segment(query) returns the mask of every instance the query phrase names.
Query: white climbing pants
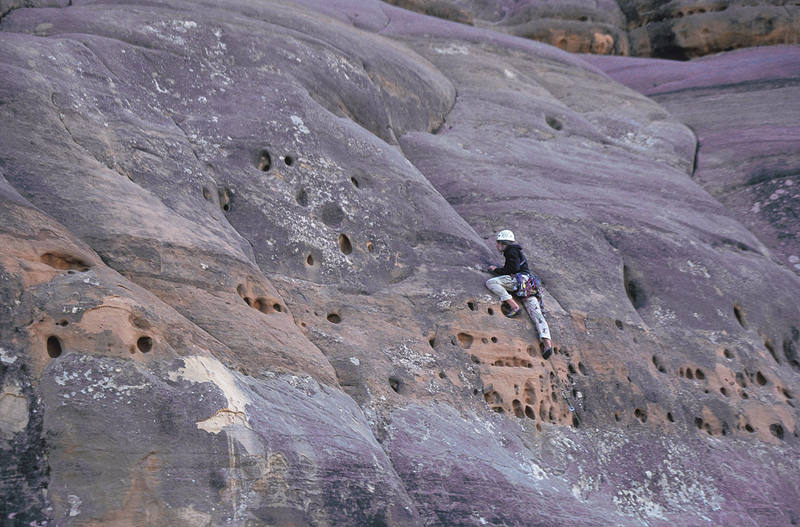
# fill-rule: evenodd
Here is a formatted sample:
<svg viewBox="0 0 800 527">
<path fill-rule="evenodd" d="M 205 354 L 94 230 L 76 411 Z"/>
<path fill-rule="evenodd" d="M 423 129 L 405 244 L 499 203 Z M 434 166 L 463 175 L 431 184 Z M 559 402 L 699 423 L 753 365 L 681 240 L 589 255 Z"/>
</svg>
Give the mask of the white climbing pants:
<svg viewBox="0 0 800 527">
<path fill-rule="evenodd" d="M 537 329 L 540 339 L 551 339 L 549 328 L 539 305 L 538 301 L 535 297 L 531 296 L 526 298 L 518 298 L 517 300 L 521 301 Z M 488 279 L 485 284 L 489 290 L 498 295 L 501 301 L 505 301 L 513 298 L 509 291 L 514 291 L 517 286 L 516 280 L 511 275 L 502 275 Z"/>
</svg>

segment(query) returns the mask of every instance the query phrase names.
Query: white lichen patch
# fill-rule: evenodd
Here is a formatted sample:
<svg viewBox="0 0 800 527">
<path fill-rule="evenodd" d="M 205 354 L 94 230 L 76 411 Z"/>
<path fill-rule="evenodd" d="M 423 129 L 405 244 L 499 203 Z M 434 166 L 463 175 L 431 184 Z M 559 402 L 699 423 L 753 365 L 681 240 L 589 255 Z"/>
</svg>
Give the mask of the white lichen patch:
<svg viewBox="0 0 800 527">
<path fill-rule="evenodd" d="M 468 55 L 469 53 L 467 46 L 454 44 L 450 44 L 443 47 L 433 47 L 433 49 L 437 54 L 446 55 Z"/>
<path fill-rule="evenodd" d="M 676 319 L 677 317 L 676 313 L 672 310 L 663 306 L 656 306 L 653 312 L 653 316 L 659 323 L 663 324 L 667 324 Z"/>
<path fill-rule="evenodd" d="M 292 122 L 298 129 L 301 133 L 306 134 L 310 134 L 310 130 L 306 127 L 303 120 L 299 116 L 293 115 L 290 118 Z"/>
<path fill-rule="evenodd" d="M 71 517 L 78 516 L 80 513 L 80 505 L 83 503 L 79 496 L 75 495 L 69 495 L 67 499 L 70 506 L 69 515 Z"/>
<path fill-rule="evenodd" d="M 4 364 L 13 364 L 19 358 L 11 352 L 1 347 L 0 348 L 0 361 Z"/>
<path fill-rule="evenodd" d="M 653 517 L 665 520 L 664 509 L 660 504 L 656 502 L 656 497 L 651 489 L 641 482 L 633 482 L 630 488 L 619 490 L 612 500 L 619 510 L 625 514 Z"/>
<path fill-rule="evenodd" d="M 237 378 L 222 363 L 211 357 L 197 356 L 183 357 L 184 367 L 169 374 L 169 378 L 174 381 L 181 379 L 196 383 L 212 383 L 220 389 L 226 398 L 227 403 L 226 407 L 219 410 L 212 416 L 196 423 L 198 428 L 216 435 L 230 425 L 239 424 L 248 425 L 248 418 L 246 412 L 247 405 L 252 403 L 251 398 L 240 388 Z"/>
<path fill-rule="evenodd" d="M 415 341 L 411 340 L 406 340 L 394 346 L 387 347 L 383 349 L 384 354 L 392 361 L 392 363 L 401 367 L 414 374 L 422 374 L 433 366 L 436 362 L 434 357 L 428 353 L 420 353 L 414 350 L 409 344 L 413 345 Z"/>
<path fill-rule="evenodd" d="M 711 278 L 707 268 L 699 263 L 696 263 L 690 260 L 685 261 L 687 262 L 682 262 L 679 266 L 679 270 L 683 273 L 687 273 L 697 277 L 702 277 L 707 279 Z"/>
<path fill-rule="evenodd" d="M 648 150 L 657 144 L 657 140 L 650 136 L 640 133 L 632 132 L 628 132 L 619 138 L 625 144 L 640 150 Z"/>
<path fill-rule="evenodd" d="M 546 471 L 533 461 L 529 461 L 530 476 L 534 479 L 540 481 L 548 478 Z"/>
</svg>

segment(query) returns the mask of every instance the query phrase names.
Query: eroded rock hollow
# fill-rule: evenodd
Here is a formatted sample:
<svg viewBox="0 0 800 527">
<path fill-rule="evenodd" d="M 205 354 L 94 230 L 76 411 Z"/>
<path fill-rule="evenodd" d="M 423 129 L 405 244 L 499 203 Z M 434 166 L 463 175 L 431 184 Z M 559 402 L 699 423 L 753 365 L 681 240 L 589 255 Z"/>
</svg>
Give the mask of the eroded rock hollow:
<svg viewBox="0 0 800 527">
<path fill-rule="evenodd" d="M 0 1 L 0 485 L 4 521 L 26 525 L 572 525 L 790 525 L 800 522 L 797 389 L 800 378 L 800 246 L 797 231 L 800 64 L 797 47 L 781 46 L 738 51 L 691 62 L 581 56 L 474 23 L 475 12 L 490 21 L 491 9 L 436 3 L 464 25 L 374 1 Z M 544 286 L 544 303 L 556 346 L 552 362 L 543 360 L 534 327 L 527 319 L 507 319 L 484 285 L 483 262 L 498 260 L 492 236 L 503 227 L 514 230 Z M 645 46 L 626 20 L 651 13 L 643 2 L 597 4 L 605 28 L 622 28 L 602 49 L 578 45 L 574 51 L 602 53 Z M 551 4 L 560 18 L 589 18 L 578 6 Z M 797 25 L 794 6 L 780 22 Z"/>
</svg>

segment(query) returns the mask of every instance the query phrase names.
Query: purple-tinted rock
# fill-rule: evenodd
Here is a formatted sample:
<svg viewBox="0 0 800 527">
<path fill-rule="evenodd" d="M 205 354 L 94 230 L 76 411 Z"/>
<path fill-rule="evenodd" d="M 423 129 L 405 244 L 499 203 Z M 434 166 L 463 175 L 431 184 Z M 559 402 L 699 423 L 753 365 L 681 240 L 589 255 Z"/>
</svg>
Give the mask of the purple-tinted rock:
<svg viewBox="0 0 800 527">
<path fill-rule="evenodd" d="M 800 196 L 800 180 L 796 176 L 800 169 L 800 107 L 797 103 L 800 98 L 800 47 L 775 47 L 736 51 L 687 63 L 641 59 L 589 58 L 591 62 L 603 68 L 615 79 L 657 100 L 694 130 L 698 139 L 698 153 L 693 178 L 719 200 L 772 251 L 776 258 L 796 272 L 800 272 L 800 223 L 797 213 Z M 753 250 L 746 243 L 739 250 Z"/>
<path fill-rule="evenodd" d="M 423 16 L 376 2 L 305 2 L 301 3 L 83 2 L 61 9 L 14 9 L 0 21 L 0 245 L 0 388 L 0 479 L 5 519 L 61 525 L 448 525 L 455 524 L 560 525 L 789 524 L 798 518 L 797 393 L 797 276 L 768 259 L 763 242 L 693 179 L 695 133 L 657 103 L 615 82 L 581 58 L 529 40 Z M 513 228 L 545 287 L 544 301 L 556 346 L 552 361 L 543 361 L 532 324 L 504 316 L 483 285 L 482 261 L 497 259 L 492 236 L 501 228 Z"/>
</svg>

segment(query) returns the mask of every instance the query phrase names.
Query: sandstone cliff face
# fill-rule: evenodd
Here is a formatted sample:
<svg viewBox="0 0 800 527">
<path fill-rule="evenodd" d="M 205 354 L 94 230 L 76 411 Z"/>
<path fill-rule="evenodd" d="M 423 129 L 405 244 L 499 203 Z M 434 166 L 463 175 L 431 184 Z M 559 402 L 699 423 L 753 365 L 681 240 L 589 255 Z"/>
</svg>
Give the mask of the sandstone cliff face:
<svg viewBox="0 0 800 527">
<path fill-rule="evenodd" d="M 743 47 L 798 43 L 800 36 L 800 9 L 795 2 L 781 1 L 675 0 L 671 1 L 631 0 L 584 2 L 557 2 L 549 0 L 437 0 L 433 2 L 420 0 L 390 0 L 392 4 L 427 14 L 467 24 L 483 27 L 545 42 L 571 52 L 600 54 L 658 57 L 682 60 Z"/>
<path fill-rule="evenodd" d="M 306 2 L 301 3 L 73 2 L 70 6 L 25 8 L 4 3 L 0 31 L 0 216 L 0 323 L 0 484 L 7 519 L 62 525 L 554 525 L 788 524 L 800 521 L 796 394 L 800 278 L 772 255 L 774 237 L 792 238 L 796 224 L 766 217 L 753 229 L 718 189 L 748 175 L 726 170 L 741 158 L 704 157 L 723 150 L 697 124 L 719 131 L 723 121 L 692 120 L 692 95 L 654 101 L 613 81 L 601 70 L 632 65 L 636 82 L 659 83 L 646 62 L 591 63 L 540 43 L 414 14 L 379 2 Z M 542 360 L 530 322 L 506 319 L 483 286 L 482 261 L 496 258 L 490 237 L 500 228 L 513 228 L 546 287 L 545 302 L 557 349 L 552 364 Z M 792 73 L 784 82 L 788 92 L 753 116 L 797 107 Z M 791 149 L 774 149 L 775 161 L 793 163 Z M 562 388 L 577 404 L 573 414 L 560 396 Z M 787 57 L 784 47 L 764 56 Z M 709 92 L 723 81 L 705 79 Z"/>
<path fill-rule="evenodd" d="M 617 80 L 656 100 L 695 131 L 698 139 L 698 152 L 693 178 L 716 198 L 770 249 L 773 257 L 796 272 L 800 272 L 800 222 L 797 215 L 799 194 L 797 175 L 800 171 L 800 129 L 797 124 L 800 117 L 800 108 L 795 102 L 800 95 L 800 47 L 774 47 L 765 49 L 749 49 L 686 63 L 674 62 L 585 57 Z"/>
</svg>

